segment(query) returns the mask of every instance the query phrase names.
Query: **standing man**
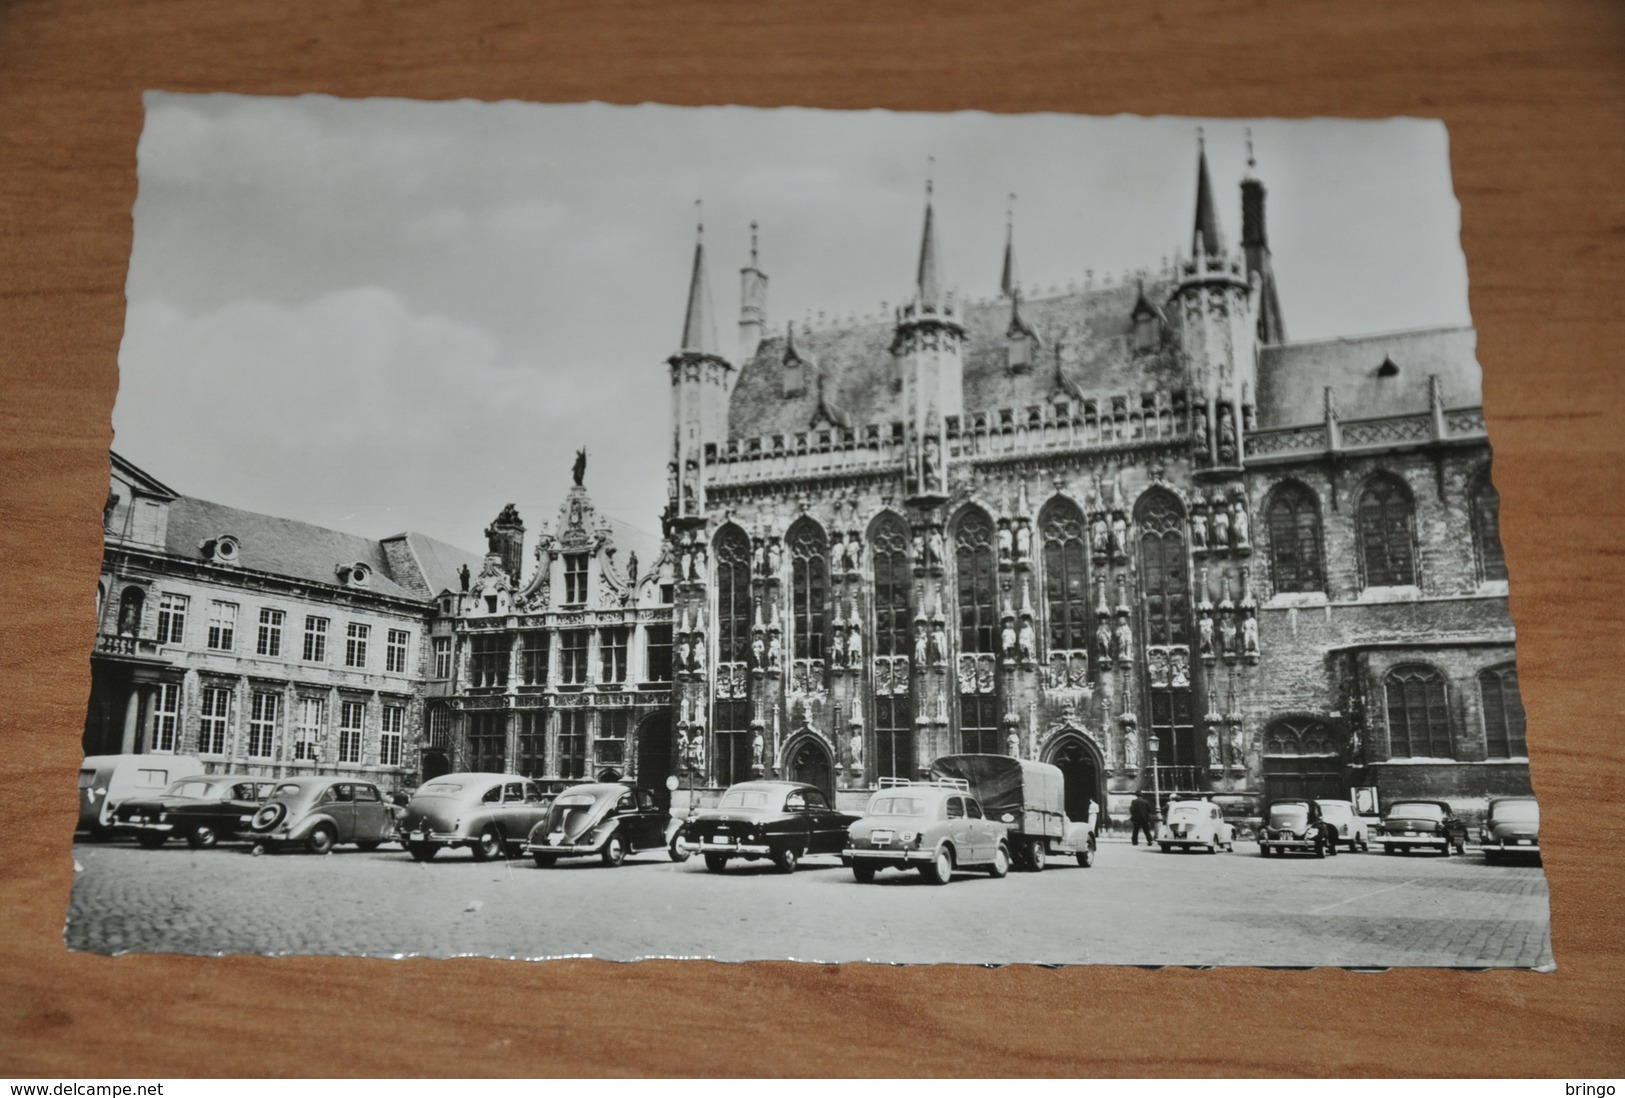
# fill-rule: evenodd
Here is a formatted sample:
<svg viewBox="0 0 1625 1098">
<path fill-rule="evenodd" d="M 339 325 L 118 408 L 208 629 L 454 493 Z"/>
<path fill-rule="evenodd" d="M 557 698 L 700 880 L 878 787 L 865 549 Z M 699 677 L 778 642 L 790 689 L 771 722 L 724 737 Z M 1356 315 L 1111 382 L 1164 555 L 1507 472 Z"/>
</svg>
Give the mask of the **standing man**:
<svg viewBox="0 0 1625 1098">
<path fill-rule="evenodd" d="M 1148 847 L 1154 842 L 1155 838 L 1152 822 L 1152 805 L 1142 796 L 1137 795 L 1130 804 L 1130 814 L 1132 829 L 1132 845 L 1139 846 L 1139 835 L 1144 832 Z"/>
</svg>

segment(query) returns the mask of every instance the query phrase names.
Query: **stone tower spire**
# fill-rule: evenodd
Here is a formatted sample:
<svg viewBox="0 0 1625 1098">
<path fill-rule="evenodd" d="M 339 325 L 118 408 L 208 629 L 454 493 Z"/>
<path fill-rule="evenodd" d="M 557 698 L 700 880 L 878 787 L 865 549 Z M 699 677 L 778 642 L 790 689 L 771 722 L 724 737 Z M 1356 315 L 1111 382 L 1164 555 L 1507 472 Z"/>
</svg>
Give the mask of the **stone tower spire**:
<svg viewBox="0 0 1625 1098">
<path fill-rule="evenodd" d="M 923 306 L 937 305 L 942 300 L 939 273 L 939 264 L 935 239 L 933 207 L 933 182 L 928 179 L 926 185 L 926 203 L 921 246 L 917 274 L 916 303 Z"/>
<path fill-rule="evenodd" d="M 701 220 L 697 225 L 697 232 L 689 293 L 681 346 L 682 351 L 716 355 L 718 343 L 708 281 L 706 274 L 704 251 L 704 226 Z"/>
<path fill-rule="evenodd" d="M 739 324 L 740 351 L 739 360 L 742 365 L 755 356 L 765 330 L 768 277 L 758 266 L 758 224 L 754 220 L 750 224 L 750 252 L 748 265 L 741 269 L 741 308 Z"/>
<path fill-rule="evenodd" d="M 1192 255 L 1222 256 L 1224 250 L 1205 152 L 1205 138 L 1198 128 L 1198 147 L 1199 155 L 1196 206 L 1192 240 Z"/>
<path fill-rule="evenodd" d="M 1013 192 L 1009 197 L 1009 205 L 1007 211 L 1006 238 L 1000 285 L 1001 293 L 1006 297 L 1014 299 L 1018 295 L 1019 283 L 1019 276 L 1013 244 L 1013 210 L 1016 196 Z"/>
<path fill-rule="evenodd" d="M 705 444 L 718 441 L 726 431 L 728 400 L 734 379 L 734 367 L 720 354 L 705 264 L 703 221 L 697 224 L 695 249 L 680 351 L 668 358 L 673 396 L 673 451 L 668 473 L 668 527 L 701 524 L 705 522 Z"/>
<path fill-rule="evenodd" d="M 910 498 L 919 501 L 946 498 L 946 420 L 962 414 L 964 328 L 957 318 L 955 304 L 943 289 L 935 236 L 932 181 L 926 181 L 926 207 L 913 301 L 899 310 L 891 350 L 903 391 L 905 414 L 909 419 L 906 480 Z"/>
<path fill-rule="evenodd" d="M 1247 171 L 1241 185 L 1242 201 L 1242 231 L 1241 242 L 1246 262 L 1246 269 L 1250 280 L 1256 279 L 1259 287 L 1258 316 L 1258 338 L 1265 343 L 1281 343 L 1286 337 L 1271 262 L 1266 229 L 1265 206 L 1266 189 L 1255 173 L 1256 165 L 1250 128 L 1246 133 L 1247 155 Z"/>
</svg>

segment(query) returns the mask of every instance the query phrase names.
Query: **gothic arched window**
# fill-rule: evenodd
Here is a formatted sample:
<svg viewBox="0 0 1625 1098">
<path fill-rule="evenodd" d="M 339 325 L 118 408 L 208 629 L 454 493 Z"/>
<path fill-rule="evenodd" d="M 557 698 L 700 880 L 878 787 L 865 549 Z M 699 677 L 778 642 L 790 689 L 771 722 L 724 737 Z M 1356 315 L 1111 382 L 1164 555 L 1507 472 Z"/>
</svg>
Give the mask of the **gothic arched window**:
<svg viewBox="0 0 1625 1098">
<path fill-rule="evenodd" d="M 1437 758 L 1453 758 L 1446 687 L 1442 676 L 1432 668 L 1419 665 L 1405 665 L 1390 670 L 1384 680 L 1389 738 L 1389 757 L 1394 758 L 1420 757 Z"/>
<path fill-rule="evenodd" d="M 1526 757 L 1526 717 L 1521 698 L 1516 667 L 1511 664 L 1482 671 L 1478 677 L 1484 717 L 1487 757 L 1494 758 Z"/>
<path fill-rule="evenodd" d="M 1040 515 L 1039 526 L 1043 542 L 1044 579 L 1050 650 L 1073 650 L 1086 648 L 1092 629 L 1085 562 L 1087 557 L 1083 515 L 1074 503 L 1057 498 L 1046 505 Z"/>
<path fill-rule="evenodd" d="M 1136 507 L 1135 520 L 1140 530 L 1141 577 L 1146 609 L 1146 643 L 1154 645 L 1189 644 L 1189 589 L 1185 542 L 1185 519 L 1183 507 L 1169 492 L 1158 490 L 1147 494 Z"/>
<path fill-rule="evenodd" d="M 1306 487 L 1294 482 L 1287 482 L 1279 486 L 1271 496 L 1267 512 L 1273 583 L 1275 592 L 1312 592 L 1324 590 L 1325 581 L 1321 548 L 1321 524 L 1317 499 Z"/>
<path fill-rule="evenodd" d="M 718 663 L 748 663 L 752 620 L 750 588 L 751 570 L 751 546 L 748 538 L 738 526 L 727 525 L 717 534 L 713 546 L 717 595 L 717 613 Z M 714 774 L 719 781 L 730 782 L 742 780 L 750 775 L 751 758 L 749 725 L 752 706 L 748 698 L 732 696 L 732 689 L 724 698 L 719 670 L 717 696 L 714 700 Z"/>
<path fill-rule="evenodd" d="M 826 534 L 818 524 L 809 519 L 803 519 L 795 524 L 786 535 L 786 542 L 792 563 L 792 584 L 791 601 L 795 658 L 820 659 L 824 656 L 827 593 L 828 589 L 828 551 Z"/>
<path fill-rule="evenodd" d="M 960 653 L 997 655 L 999 651 L 1000 627 L 993 523 L 981 510 L 968 509 L 958 521 L 954 531 L 957 602 L 960 626 Z M 960 682 L 960 741 L 963 752 L 994 753 L 1004 750 L 999 743 L 999 709 L 996 689 L 983 692 L 980 683 Z"/>
<path fill-rule="evenodd" d="M 1499 532 L 1499 495 L 1486 474 L 1478 482 L 1471 501 L 1471 520 L 1480 569 L 1480 578 L 1485 581 L 1506 581 L 1508 575 Z"/>
<path fill-rule="evenodd" d="M 1396 477 L 1380 473 L 1368 481 L 1360 495 L 1356 510 L 1359 550 L 1364 587 L 1414 586 L 1417 581 L 1416 573 L 1413 507 L 1409 492 Z"/>
<path fill-rule="evenodd" d="M 896 514 L 884 514 L 869 529 L 874 586 L 873 602 L 875 618 L 873 650 L 877 660 L 886 663 L 884 677 L 877 668 L 873 699 L 873 733 L 870 752 L 876 777 L 910 777 L 915 769 L 912 713 L 910 703 L 908 663 L 893 660 L 894 656 L 906 659 L 912 651 L 910 605 L 911 576 L 909 527 Z"/>
</svg>

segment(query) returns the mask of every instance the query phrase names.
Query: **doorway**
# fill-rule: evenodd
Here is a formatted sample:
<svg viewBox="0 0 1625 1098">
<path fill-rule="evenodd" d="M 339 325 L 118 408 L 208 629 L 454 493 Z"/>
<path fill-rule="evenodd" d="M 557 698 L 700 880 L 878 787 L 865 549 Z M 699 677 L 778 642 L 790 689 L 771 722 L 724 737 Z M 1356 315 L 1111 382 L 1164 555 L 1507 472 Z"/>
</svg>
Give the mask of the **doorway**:
<svg viewBox="0 0 1625 1098">
<path fill-rule="evenodd" d="M 1050 752 L 1049 762 L 1061 770 L 1064 780 L 1064 800 L 1066 815 L 1071 821 L 1082 822 L 1087 821 L 1090 803 L 1099 804 L 1101 828 L 1107 823 L 1104 771 L 1098 751 L 1077 733 L 1070 733 L 1063 736 Z"/>
<path fill-rule="evenodd" d="M 789 749 L 785 771 L 786 777 L 790 780 L 811 785 L 823 791 L 833 805 L 834 801 L 833 760 L 828 750 L 819 739 L 810 734 L 804 736 Z"/>
<path fill-rule="evenodd" d="M 651 792 L 662 810 L 670 810 L 671 792 L 666 785 L 667 779 L 674 773 L 672 733 L 669 713 L 662 712 L 648 717 L 637 729 L 634 761 L 637 784 Z"/>
</svg>

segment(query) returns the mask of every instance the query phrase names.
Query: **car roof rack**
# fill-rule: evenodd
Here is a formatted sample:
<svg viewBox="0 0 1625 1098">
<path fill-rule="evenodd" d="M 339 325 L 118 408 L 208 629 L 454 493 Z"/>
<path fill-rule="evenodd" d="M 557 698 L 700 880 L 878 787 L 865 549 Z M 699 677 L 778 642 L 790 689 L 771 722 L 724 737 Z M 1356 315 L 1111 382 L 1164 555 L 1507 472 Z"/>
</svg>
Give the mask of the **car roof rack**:
<svg viewBox="0 0 1625 1098">
<path fill-rule="evenodd" d="M 882 789 L 915 787 L 946 788 L 965 793 L 971 792 L 968 779 L 954 778 L 913 779 L 890 777 L 880 777 L 878 785 Z"/>
</svg>

